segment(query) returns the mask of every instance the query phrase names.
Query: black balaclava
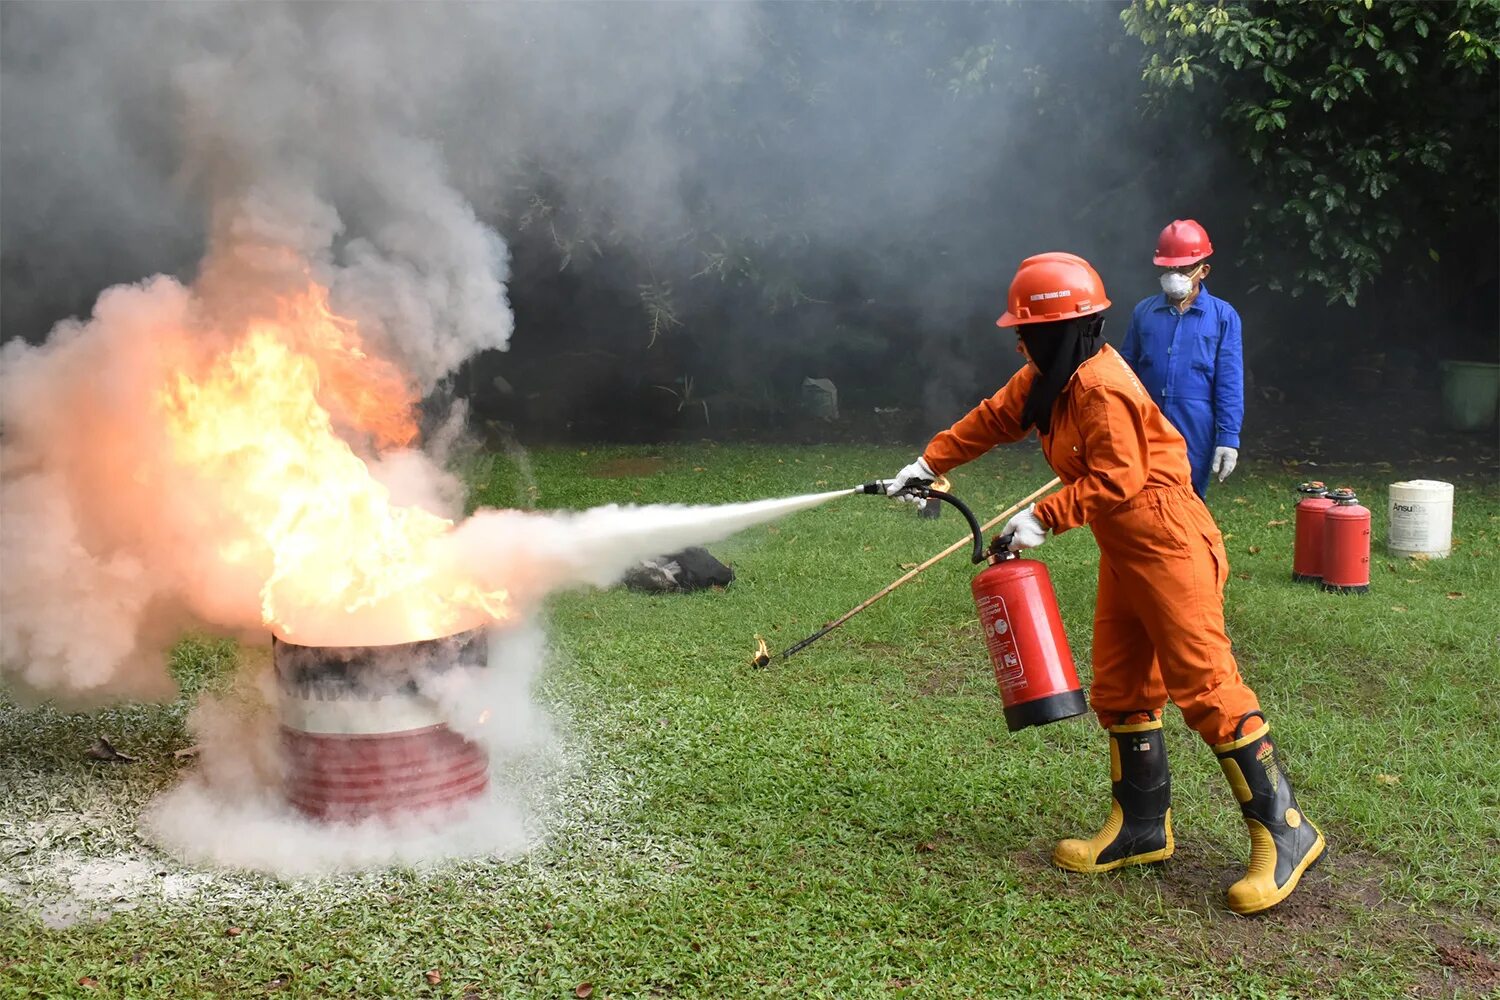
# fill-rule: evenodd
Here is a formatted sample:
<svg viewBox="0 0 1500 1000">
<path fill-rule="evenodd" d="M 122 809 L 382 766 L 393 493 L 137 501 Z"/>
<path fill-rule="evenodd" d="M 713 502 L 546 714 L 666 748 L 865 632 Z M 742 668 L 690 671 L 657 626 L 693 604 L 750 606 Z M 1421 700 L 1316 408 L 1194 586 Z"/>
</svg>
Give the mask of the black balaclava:
<svg viewBox="0 0 1500 1000">
<path fill-rule="evenodd" d="M 1103 314 L 1048 323 L 1022 325 L 1018 332 L 1028 354 L 1041 373 L 1034 381 L 1021 412 L 1022 428 L 1036 426 L 1040 434 L 1049 434 L 1052 411 L 1058 396 L 1079 366 L 1098 351 L 1102 344 Z"/>
</svg>

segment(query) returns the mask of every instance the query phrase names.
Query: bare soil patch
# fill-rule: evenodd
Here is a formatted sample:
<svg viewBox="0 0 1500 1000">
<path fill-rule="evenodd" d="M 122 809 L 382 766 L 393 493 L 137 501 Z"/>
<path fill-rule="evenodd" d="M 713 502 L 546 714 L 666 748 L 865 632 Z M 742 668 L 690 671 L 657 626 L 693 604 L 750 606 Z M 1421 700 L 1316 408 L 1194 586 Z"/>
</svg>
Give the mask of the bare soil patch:
<svg viewBox="0 0 1500 1000">
<path fill-rule="evenodd" d="M 947 696 L 975 693 L 976 678 L 982 679 L 982 672 L 971 662 L 927 661 L 909 661 L 903 665 L 909 681 L 922 696 Z"/>
</svg>

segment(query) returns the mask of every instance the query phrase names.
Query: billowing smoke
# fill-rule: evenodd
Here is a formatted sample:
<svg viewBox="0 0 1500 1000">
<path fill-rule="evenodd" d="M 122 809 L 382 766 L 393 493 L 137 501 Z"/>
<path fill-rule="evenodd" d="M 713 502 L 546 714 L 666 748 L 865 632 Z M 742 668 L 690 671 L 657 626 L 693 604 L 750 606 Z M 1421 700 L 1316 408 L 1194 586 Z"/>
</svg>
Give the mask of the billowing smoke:
<svg viewBox="0 0 1500 1000">
<path fill-rule="evenodd" d="M 1170 121 L 1152 123 L 1133 113 L 1138 62 L 1109 4 L 447 4 L 443 5 L 7 4 L 4 9 L 0 210 L 4 335 L 39 339 L 60 315 L 87 312 L 100 288 L 157 272 L 189 277 L 211 232 L 229 224 L 203 190 L 254 190 L 261 204 L 295 202 L 299 186 L 337 209 L 335 249 L 347 265 L 370 239 L 391 259 L 441 262 L 467 244 L 429 197 L 429 181 L 444 179 L 509 239 L 529 280 L 515 291 L 547 318 L 524 326 L 508 361 L 484 360 L 523 396 L 544 382 L 548 400 L 528 420 L 564 422 L 611 410 L 584 370 L 556 378 L 558 349 L 625 359 L 637 383 L 696 373 L 700 392 L 796 388 L 804 375 L 831 375 L 859 398 L 861 380 L 899 389 L 877 406 L 924 404 L 935 424 L 1006 374 L 1007 351 L 988 373 L 973 372 L 976 349 L 988 347 L 1008 271 L 1025 255 L 1049 248 L 1079 251 L 1098 264 L 1119 304 L 1152 290 L 1148 244 L 1165 219 L 1206 207 L 1181 203 L 1183 179 L 1213 176 L 1202 139 Z M 423 285 L 400 303 L 453 318 L 466 312 L 464 285 L 423 264 Z M 877 380 L 861 364 L 886 340 L 897 371 Z M 204 132 L 230 132 L 234 142 L 200 143 Z M 764 372 L 768 344 L 783 371 Z"/>
<path fill-rule="evenodd" d="M 86 313 L 89 290 L 159 271 L 182 277 L 228 270 L 237 290 L 244 265 L 276 275 L 310 261 L 332 271 L 336 308 L 358 303 L 354 317 L 389 338 L 415 376 L 436 379 L 476 350 L 504 345 L 511 325 L 503 306 L 504 248 L 490 229 L 476 222 L 471 202 L 492 213 L 521 175 L 544 163 L 548 173 L 617 224 L 658 233 L 682 226 L 681 178 L 692 164 L 691 144 L 673 138 L 670 118 L 680 100 L 714 79 L 731 78 L 755 55 L 754 7 L 736 5 L 464 4 L 374 9 L 362 4 L 16 4 L 3 9 L 3 146 L 1 152 L 6 337 L 41 334 L 38 324 L 64 304 Z"/>
</svg>

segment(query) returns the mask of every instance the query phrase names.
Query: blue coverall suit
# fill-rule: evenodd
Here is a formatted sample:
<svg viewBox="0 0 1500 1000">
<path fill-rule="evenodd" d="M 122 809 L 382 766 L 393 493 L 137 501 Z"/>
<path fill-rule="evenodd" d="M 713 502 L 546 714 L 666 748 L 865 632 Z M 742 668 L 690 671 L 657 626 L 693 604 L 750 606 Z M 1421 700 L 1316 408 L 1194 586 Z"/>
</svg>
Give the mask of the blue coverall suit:
<svg viewBox="0 0 1500 1000">
<path fill-rule="evenodd" d="M 1205 284 L 1184 312 L 1160 293 L 1136 304 L 1121 352 L 1158 406 L 1186 440 L 1194 490 L 1202 497 L 1206 494 L 1216 447 L 1239 448 L 1244 407 L 1241 320 L 1232 306 L 1210 294 Z"/>
</svg>

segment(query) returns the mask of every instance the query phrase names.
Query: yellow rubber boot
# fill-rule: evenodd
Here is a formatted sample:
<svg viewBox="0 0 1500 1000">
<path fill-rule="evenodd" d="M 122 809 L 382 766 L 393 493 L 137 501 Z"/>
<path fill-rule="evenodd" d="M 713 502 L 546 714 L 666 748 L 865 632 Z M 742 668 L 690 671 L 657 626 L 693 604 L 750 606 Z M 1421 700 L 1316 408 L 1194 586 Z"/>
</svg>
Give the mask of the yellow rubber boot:
<svg viewBox="0 0 1500 1000">
<path fill-rule="evenodd" d="M 1108 871 L 1129 865 L 1156 863 L 1167 859 L 1174 851 L 1170 812 L 1170 779 L 1160 720 L 1109 727 L 1112 791 L 1111 812 L 1102 829 L 1089 840 L 1068 839 L 1058 842 L 1053 853 L 1053 864 L 1066 870 L 1088 873 Z"/>
<path fill-rule="evenodd" d="M 1326 845 L 1322 833 L 1301 813 L 1289 779 L 1279 765 L 1264 717 L 1256 712 L 1241 721 L 1240 728 L 1258 717 L 1259 726 L 1249 734 L 1213 748 L 1245 817 L 1251 841 L 1251 854 L 1247 875 L 1228 888 L 1228 906 L 1236 913 L 1251 914 L 1269 909 L 1284 900 L 1296 888 L 1304 872 L 1322 856 Z"/>
</svg>

